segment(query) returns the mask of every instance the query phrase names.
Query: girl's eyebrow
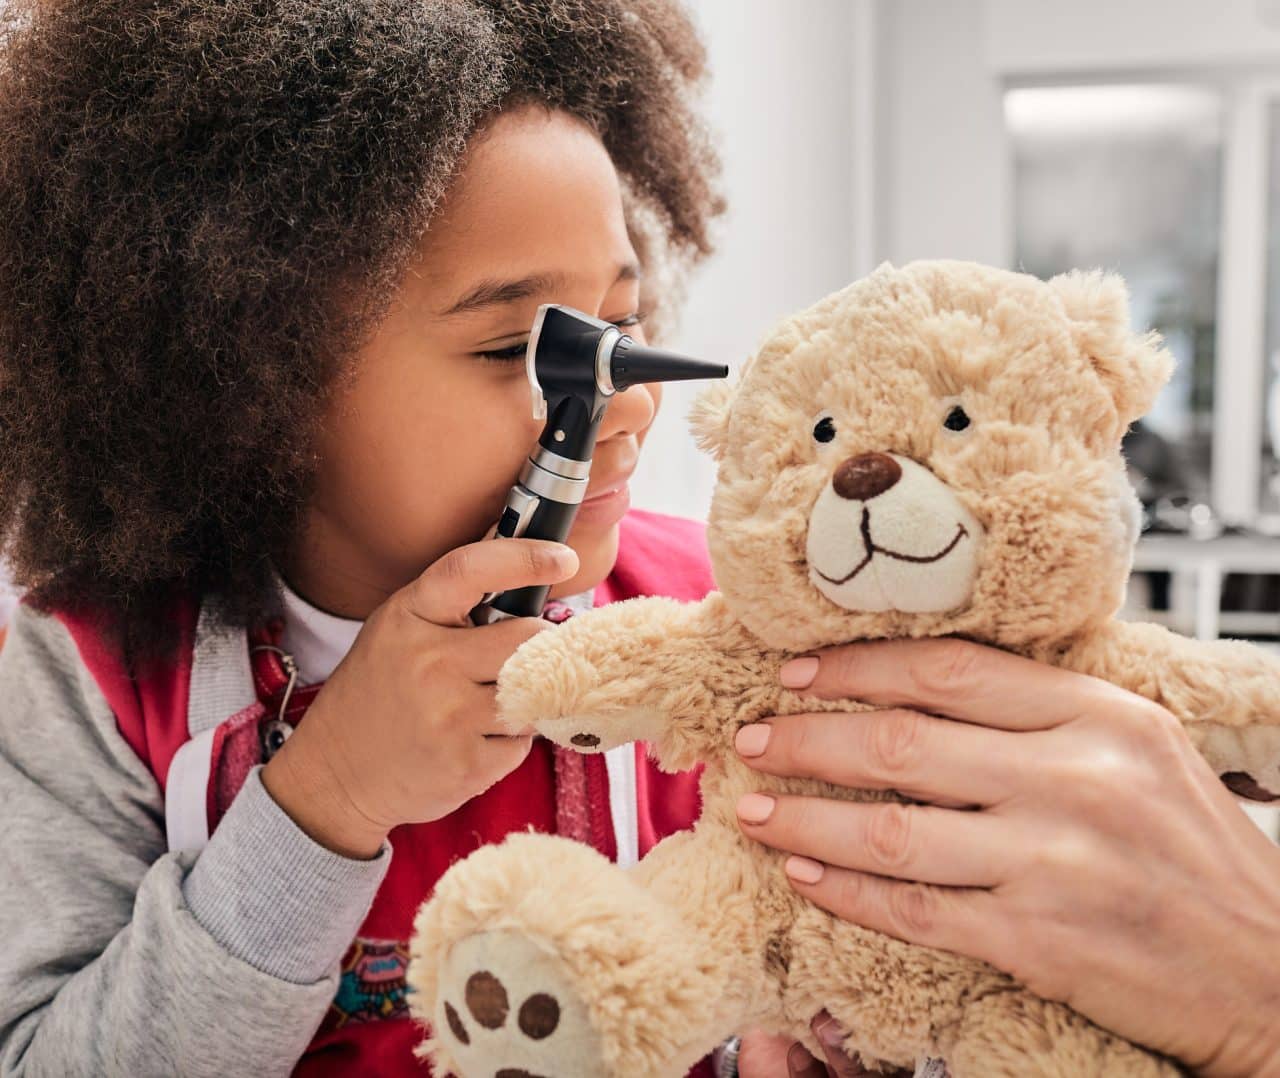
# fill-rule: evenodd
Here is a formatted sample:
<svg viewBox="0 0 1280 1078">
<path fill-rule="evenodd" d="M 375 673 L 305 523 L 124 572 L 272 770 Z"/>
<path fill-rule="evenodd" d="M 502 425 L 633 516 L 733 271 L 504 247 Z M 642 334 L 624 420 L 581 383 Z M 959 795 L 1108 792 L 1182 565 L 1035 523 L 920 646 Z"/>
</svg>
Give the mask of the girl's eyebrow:
<svg viewBox="0 0 1280 1078">
<path fill-rule="evenodd" d="M 486 279 L 479 282 L 440 313 L 439 317 L 444 318 L 481 311 L 491 307 L 520 301 L 535 295 L 559 290 L 565 286 L 566 276 L 558 272 L 544 272 L 510 280 Z M 639 280 L 640 268 L 637 262 L 629 261 L 621 265 L 614 283 L 625 280 Z"/>
</svg>

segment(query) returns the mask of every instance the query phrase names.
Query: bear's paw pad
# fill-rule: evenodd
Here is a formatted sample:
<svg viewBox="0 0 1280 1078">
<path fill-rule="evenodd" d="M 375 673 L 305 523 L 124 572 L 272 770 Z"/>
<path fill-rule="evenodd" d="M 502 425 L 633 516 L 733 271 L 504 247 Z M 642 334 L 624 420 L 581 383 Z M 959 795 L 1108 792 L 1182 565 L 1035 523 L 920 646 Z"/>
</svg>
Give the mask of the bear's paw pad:
<svg viewBox="0 0 1280 1078">
<path fill-rule="evenodd" d="M 465 1078 L 584 1078 L 602 1074 L 600 1041 L 568 969 L 546 946 L 515 931 L 493 931 L 466 937 L 452 948 L 442 968 L 437 1036 L 446 1043 Z"/>
</svg>

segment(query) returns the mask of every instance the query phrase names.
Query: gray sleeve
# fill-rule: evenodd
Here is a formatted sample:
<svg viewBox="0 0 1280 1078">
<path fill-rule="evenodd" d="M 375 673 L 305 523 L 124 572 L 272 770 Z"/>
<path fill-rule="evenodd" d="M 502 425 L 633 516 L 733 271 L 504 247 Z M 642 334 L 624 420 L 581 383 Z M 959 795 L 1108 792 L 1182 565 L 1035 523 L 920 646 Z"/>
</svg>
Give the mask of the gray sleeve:
<svg viewBox="0 0 1280 1078">
<path fill-rule="evenodd" d="M 20 607 L 0 655 L 0 1045 L 0 1076 L 288 1074 L 304 1050 L 337 990 L 338 965 L 385 873 L 390 849 L 368 862 L 340 858 L 309 840 L 270 799 L 255 772 L 199 857 L 166 853 L 162 799 L 156 782 L 119 734 L 109 707 L 78 658 L 73 642 L 57 620 Z"/>
</svg>

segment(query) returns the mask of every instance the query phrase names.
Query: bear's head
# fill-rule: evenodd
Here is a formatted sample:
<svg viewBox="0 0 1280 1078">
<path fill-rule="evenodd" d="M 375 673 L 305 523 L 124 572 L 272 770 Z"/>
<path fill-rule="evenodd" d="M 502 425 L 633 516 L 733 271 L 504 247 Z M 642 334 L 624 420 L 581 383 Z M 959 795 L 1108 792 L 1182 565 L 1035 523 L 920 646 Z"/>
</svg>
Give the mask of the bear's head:
<svg viewBox="0 0 1280 1078">
<path fill-rule="evenodd" d="M 737 382 L 712 385 L 696 402 L 689 418 L 697 439 L 720 463 L 707 534 L 717 583 L 736 617 L 768 646 L 797 651 L 855 639 L 953 634 L 1011 647 L 1054 644 L 1113 616 L 1123 599 L 1138 522 L 1138 503 L 1127 481 L 1119 443 L 1128 426 L 1148 409 L 1171 372 L 1172 360 L 1155 335 L 1130 330 L 1126 287 L 1116 275 L 1075 272 L 1048 280 L 962 262 L 917 262 L 900 269 L 887 265 L 780 324 L 743 368 Z"/>
</svg>

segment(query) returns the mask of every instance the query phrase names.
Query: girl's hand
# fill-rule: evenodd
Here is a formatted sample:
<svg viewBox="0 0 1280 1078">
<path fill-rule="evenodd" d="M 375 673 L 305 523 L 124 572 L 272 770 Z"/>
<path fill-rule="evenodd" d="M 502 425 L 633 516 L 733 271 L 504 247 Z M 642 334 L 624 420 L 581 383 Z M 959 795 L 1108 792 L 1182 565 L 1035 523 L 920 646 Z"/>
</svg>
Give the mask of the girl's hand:
<svg viewBox="0 0 1280 1078">
<path fill-rule="evenodd" d="M 873 1078 L 873 1074 L 839 1050 L 842 1037 L 841 1029 L 824 1010 L 812 1020 L 811 1028 L 822 1045 L 826 1062 L 817 1061 L 800 1042 L 755 1031 L 743 1035 L 738 1064 L 739 1078 Z M 875 1072 L 874 1078 L 910 1078 L 911 1071 Z"/>
<path fill-rule="evenodd" d="M 905 940 L 971 955 L 1004 970 L 1042 997 L 1065 1002 L 1102 1026 L 1213 1075 L 1280 1075 L 1280 853 L 1244 814 L 1168 711 L 1108 683 L 958 640 L 870 642 L 830 649 L 784 666 L 784 683 L 821 698 L 866 700 L 886 711 L 789 715 L 741 730 L 736 743 L 747 764 L 771 774 L 812 777 L 845 786 L 896 790 L 925 804 L 845 802 L 811 797 L 746 795 L 738 806 L 745 834 L 792 854 L 786 868 L 796 890 L 839 916 Z"/>
<path fill-rule="evenodd" d="M 479 627 L 470 625 L 467 615 L 486 593 L 567 580 L 578 571 L 577 553 L 562 544 L 538 540 L 504 539 L 470 544 L 449 552 L 408 585 L 389 597 L 365 622 L 353 646 L 311 704 L 305 718 L 263 770 L 262 779 L 274 799 L 306 833 L 323 845 L 346 856 L 373 857 L 395 825 L 440 819 L 520 765 L 531 747 L 531 731 L 506 737 L 495 718 L 495 682 L 501 666 L 518 646 L 550 624 L 537 618 L 510 619 Z"/>
</svg>

